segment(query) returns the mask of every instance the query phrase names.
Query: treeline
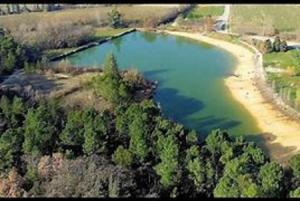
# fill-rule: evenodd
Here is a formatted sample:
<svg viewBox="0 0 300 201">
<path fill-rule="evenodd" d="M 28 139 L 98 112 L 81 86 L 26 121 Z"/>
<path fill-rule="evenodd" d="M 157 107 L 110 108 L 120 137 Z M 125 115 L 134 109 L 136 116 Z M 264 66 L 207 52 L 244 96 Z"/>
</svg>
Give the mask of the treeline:
<svg viewBox="0 0 300 201">
<path fill-rule="evenodd" d="M 32 47 L 34 46 L 22 45 L 16 42 L 12 36 L 4 30 L 0 28 L 0 75 L 5 74 L 11 73 L 14 69 L 23 68 L 40 68 L 41 66 L 42 56 L 41 51 L 37 48 Z M 31 67 L 34 65 L 36 67 Z"/>
<path fill-rule="evenodd" d="M 275 52 L 284 52 L 288 51 L 288 49 L 287 42 L 285 40 L 281 40 L 279 36 L 276 36 L 273 42 L 273 44 L 270 39 L 265 40 L 264 42 L 254 39 L 252 40 L 252 44 L 255 46 L 264 54 Z"/>
<path fill-rule="evenodd" d="M 33 197 L 44 196 L 59 197 L 196 197 L 202 196 L 209 197 L 295 197 L 300 196 L 300 155 L 294 156 L 290 161 L 288 167 L 284 168 L 275 162 L 271 162 L 261 149 L 253 143 L 245 141 L 242 137 L 232 138 L 225 132 L 218 130 L 213 131 L 205 139 L 201 139 L 196 131 L 187 129 L 179 124 L 163 118 L 160 110 L 153 100 L 144 100 L 140 102 L 135 102 L 130 99 L 125 102 L 120 89 L 123 81 L 118 78 L 118 67 L 115 58 L 111 55 L 106 62 L 103 77 L 95 78 L 94 88 L 102 96 L 114 102 L 114 109 L 99 112 L 92 108 L 62 108 L 58 102 L 54 100 L 40 101 L 36 103 L 31 103 L 17 96 L 2 96 L 0 102 L 1 127 L 0 146 L 0 169 L 2 173 L 0 183 L 0 192 L 1 196 Z M 118 98 L 115 103 L 109 93 L 111 89 Z M 103 83 L 109 87 L 103 91 Z"/>
</svg>

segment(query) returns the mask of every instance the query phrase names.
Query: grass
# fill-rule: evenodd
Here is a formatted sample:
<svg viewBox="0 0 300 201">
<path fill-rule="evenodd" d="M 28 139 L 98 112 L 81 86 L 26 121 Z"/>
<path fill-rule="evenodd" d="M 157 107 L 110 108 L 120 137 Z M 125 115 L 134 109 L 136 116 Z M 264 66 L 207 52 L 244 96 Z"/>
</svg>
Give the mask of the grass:
<svg viewBox="0 0 300 201">
<path fill-rule="evenodd" d="M 63 53 L 76 49 L 76 47 L 72 48 L 68 48 L 52 49 L 44 51 L 44 55 L 49 59 L 55 57 L 56 57 L 63 54 Z"/>
<path fill-rule="evenodd" d="M 214 16 L 219 16 L 223 14 L 224 10 L 224 6 L 197 6 L 190 11 L 187 16 L 187 19 L 194 20 L 203 19 L 201 18 L 205 17 L 209 15 Z"/>
<path fill-rule="evenodd" d="M 240 36 L 236 35 L 232 35 L 220 33 L 215 32 L 211 32 L 207 34 L 207 36 L 218 39 L 226 41 L 232 43 L 242 46 L 247 49 L 253 53 L 255 53 L 255 51 L 253 49 L 246 45 L 240 42 Z"/>
<path fill-rule="evenodd" d="M 65 79 L 55 79 L 55 85 L 60 87 L 58 88 L 53 90 L 49 93 L 49 97 L 55 98 L 59 98 L 59 99 L 62 103 L 63 106 L 68 107 L 74 107 L 78 106 L 85 107 L 93 107 L 97 110 L 100 111 L 104 111 L 105 109 L 109 109 L 111 106 L 108 102 L 100 97 L 98 97 L 94 94 L 93 90 L 88 88 L 89 87 L 85 87 L 90 81 L 93 76 L 100 74 L 98 73 L 85 73 L 75 76 L 70 76 L 69 78 Z"/>
<path fill-rule="evenodd" d="M 263 57 L 264 67 L 270 66 L 278 68 L 286 69 L 288 73 L 267 73 L 267 77 L 268 81 L 272 84 L 273 89 L 282 97 L 285 102 L 293 107 L 297 110 L 300 111 L 299 103 L 300 97 L 300 58 L 300 50 L 292 50 L 287 52 L 277 52 L 266 54 Z"/>
<path fill-rule="evenodd" d="M 207 36 L 218 39 L 227 41 L 232 43 L 236 43 L 234 44 L 238 43 L 239 39 L 239 36 L 232 35 L 220 33 L 215 32 L 211 32 L 207 34 Z"/>
<path fill-rule="evenodd" d="M 80 25 L 91 25 L 101 27 L 107 25 L 108 17 L 107 13 L 111 11 L 112 6 L 99 6 L 97 7 L 87 8 L 73 9 L 69 9 L 60 11 L 52 12 L 39 12 L 25 13 L 17 15 L 0 16 L 0 22 L 1 26 L 6 28 L 12 31 L 16 31 L 24 26 L 34 29 L 39 23 L 58 23 L 64 21 L 70 21 Z M 144 21 L 150 18 L 160 20 L 177 10 L 177 8 L 167 7 L 148 6 L 142 7 L 138 7 L 126 5 L 118 5 L 117 7 L 118 11 L 122 14 L 122 19 L 130 24 L 138 25 L 142 25 Z"/>
<path fill-rule="evenodd" d="M 231 11 L 230 22 L 232 31 L 238 33 L 247 33 L 263 34 L 263 27 L 265 27 L 265 32 L 267 32 L 271 29 L 276 29 L 280 32 L 286 32 L 290 33 L 299 31 L 300 25 L 300 21 L 295 19 L 300 19 L 300 6 L 292 5 L 294 6 L 277 6 L 273 5 L 267 6 L 253 5 L 249 6 L 241 5 L 236 6 L 232 6 Z"/>
<path fill-rule="evenodd" d="M 106 38 L 111 37 L 113 36 L 121 33 L 128 30 L 128 28 L 121 28 L 117 29 L 109 28 L 96 28 L 95 31 L 95 38 L 96 40 L 100 40 Z"/>
<path fill-rule="evenodd" d="M 127 28 L 121 28 L 117 29 L 109 28 L 105 27 L 107 28 L 95 28 L 94 40 L 97 41 L 119 34 L 129 29 Z M 65 48 L 55 49 L 51 49 L 44 51 L 44 55 L 49 59 L 61 55 L 66 52 L 76 49 L 78 47 L 73 47 L 75 48 Z"/>
<path fill-rule="evenodd" d="M 266 54 L 263 56 L 264 66 L 272 66 L 285 69 L 289 67 L 294 67 L 300 70 L 300 51 L 298 50 L 291 50 L 287 52 L 275 52 L 267 54 Z"/>
</svg>

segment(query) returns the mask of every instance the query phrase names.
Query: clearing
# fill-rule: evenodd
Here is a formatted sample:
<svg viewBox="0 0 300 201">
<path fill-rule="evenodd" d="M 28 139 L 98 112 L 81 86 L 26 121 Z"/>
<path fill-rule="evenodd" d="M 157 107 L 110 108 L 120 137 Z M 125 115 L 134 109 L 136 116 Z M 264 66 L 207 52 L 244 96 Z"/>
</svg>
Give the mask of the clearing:
<svg viewBox="0 0 300 201">
<path fill-rule="evenodd" d="M 233 5 L 231 6 L 230 21 L 231 31 L 235 33 L 244 34 L 273 35 L 276 29 L 283 35 L 287 36 L 291 40 L 300 40 L 299 36 L 300 30 L 300 20 L 296 20 L 300 18 L 300 6 L 296 5 L 270 5 L 266 6 L 260 5 Z"/>
</svg>

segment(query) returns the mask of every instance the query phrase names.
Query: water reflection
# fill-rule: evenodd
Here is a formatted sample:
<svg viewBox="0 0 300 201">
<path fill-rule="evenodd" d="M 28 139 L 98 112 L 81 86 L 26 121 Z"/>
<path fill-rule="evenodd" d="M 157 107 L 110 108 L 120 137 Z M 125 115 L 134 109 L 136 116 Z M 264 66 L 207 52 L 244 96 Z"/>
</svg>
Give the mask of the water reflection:
<svg viewBox="0 0 300 201">
<path fill-rule="evenodd" d="M 142 32 L 142 34 L 141 34 L 144 39 L 148 42 L 151 43 L 155 42 L 156 38 L 157 38 L 157 34 L 152 32 Z"/>
<path fill-rule="evenodd" d="M 123 38 L 122 37 L 118 37 L 118 38 L 113 39 L 111 42 L 117 50 L 119 53 L 121 50 L 121 46 Z"/>
<path fill-rule="evenodd" d="M 155 100 L 160 102 L 164 115 L 190 128 L 193 128 L 206 134 L 210 129 L 219 128 L 228 130 L 233 135 L 240 135 L 245 133 L 254 132 L 258 130 L 253 119 L 246 110 L 234 101 L 232 97 L 226 95 L 227 88 L 224 86 L 223 77 L 232 71 L 233 61 L 229 54 L 216 47 L 190 39 L 182 37 L 177 37 L 166 34 L 135 32 L 116 39 L 111 42 L 77 53 L 70 57 L 71 64 L 82 66 L 89 66 L 96 63 L 100 66 L 103 62 L 105 57 L 109 52 L 113 51 L 118 61 L 120 69 L 137 68 L 139 72 L 143 73 L 146 78 L 152 80 L 156 80 L 160 83 L 156 91 Z"/>
</svg>

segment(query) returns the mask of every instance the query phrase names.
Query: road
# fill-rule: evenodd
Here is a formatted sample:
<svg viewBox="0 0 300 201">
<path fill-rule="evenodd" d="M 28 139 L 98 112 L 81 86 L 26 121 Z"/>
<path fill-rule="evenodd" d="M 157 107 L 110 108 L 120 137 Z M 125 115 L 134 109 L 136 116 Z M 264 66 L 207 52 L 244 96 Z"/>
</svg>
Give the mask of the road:
<svg viewBox="0 0 300 201">
<path fill-rule="evenodd" d="M 229 34 L 230 34 L 229 30 L 228 29 L 229 25 L 230 9 L 230 5 L 228 4 L 226 4 L 224 8 L 224 12 L 223 15 L 217 18 L 217 21 L 215 25 L 215 30 L 218 32 Z M 253 36 L 248 35 L 249 38 L 254 39 L 261 40 L 265 40 L 270 39 L 272 43 L 273 42 L 275 37 L 260 36 L 258 35 Z M 294 48 L 300 49 L 300 42 L 291 41 L 287 41 L 287 45 Z M 234 34 L 233 32 L 232 34 Z"/>
<path fill-rule="evenodd" d="M 224 11 L 222 15 L 223 16 L 218 17 L 216 21 L 215 28 L 215 29 L 217 32 L 228 33 L 228 28 L 230 12 L 230 5 L 226 4 L 225 6 L 224 4 Z"/>
</svg>

